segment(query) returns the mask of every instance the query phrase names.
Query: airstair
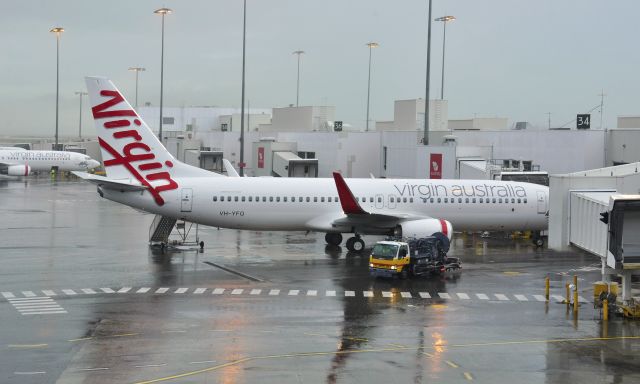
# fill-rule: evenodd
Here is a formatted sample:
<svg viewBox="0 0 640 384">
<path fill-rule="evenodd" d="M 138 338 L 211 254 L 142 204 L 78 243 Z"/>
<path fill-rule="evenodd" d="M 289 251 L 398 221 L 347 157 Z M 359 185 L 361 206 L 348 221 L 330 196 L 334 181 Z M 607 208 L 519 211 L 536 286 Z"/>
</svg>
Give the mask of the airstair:
<svg viewBox="0 0 640 384">
<path fill-rule="evenodd" d="M 149 228 L 149 244 L 171 245 L 174 246 L 181 245 L 198 246 L 203 247 L 204 243 L 199 241 L 198 224 L 160 215 L 156 215 Z M 173 233 L 172 240 L 170 238 Z M 193 230 L 195 225 L 195 232 Z"/>
<path fill-rule="evenodd" d="M 149 229 L 149 243 L 151 244 L 156 243 L 167 244 L 169 240 L 169 237 L 175 226 L 177 221 L 177 219 L 160 215 L 156 215 Z"/>
</svg>

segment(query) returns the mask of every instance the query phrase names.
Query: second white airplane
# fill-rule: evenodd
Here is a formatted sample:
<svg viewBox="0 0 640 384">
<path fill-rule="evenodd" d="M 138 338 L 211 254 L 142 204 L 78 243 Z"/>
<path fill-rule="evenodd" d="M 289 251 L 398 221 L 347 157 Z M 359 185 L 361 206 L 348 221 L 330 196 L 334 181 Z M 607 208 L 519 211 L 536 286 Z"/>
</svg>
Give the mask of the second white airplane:
<svg viewBox="0 0 640 384">
<path fill-rule="evenodd" d="M 98 77 L 88 77 L 86 81 L 107 177 L 76 173 L 81 177 L 97 185 L 100 195 L 110 200 L 152 213 L 216 227 L 253 230 L 296 231 L 311 231 L 324 232 L 327 243 L 337 245 L 341 243 L 343 233 L 354 234 L 345 242 L 348 250 L 359 251 L 365 247 L 361 235 L 371 234 L 380 235 L 392 234 L 409 237 L 425 237 L 439 232 L 451 238 L 453 230 L 545 230 L 548 222 L 548 187 L 533 184 L 484 180 L 353 179 L 344 179 L 336 172 L 333 178 L 251 178 L 227 177 L 179 162 L 168 152 L 110 80 Z"/>
<path fill-rule="evenodd" d="M 17 147 L 2 147 L 0 150 L 0 175 L 17 176 L 26 176 L 34 172 L 44 171 L 49 172 L 53 168 L 59 171 L 77 171 L 90 170 L 100 166 L 99 162 L 86 155 L 80 153 L 67 151 L 31 150 L 27 150 Z"/>
</svg>

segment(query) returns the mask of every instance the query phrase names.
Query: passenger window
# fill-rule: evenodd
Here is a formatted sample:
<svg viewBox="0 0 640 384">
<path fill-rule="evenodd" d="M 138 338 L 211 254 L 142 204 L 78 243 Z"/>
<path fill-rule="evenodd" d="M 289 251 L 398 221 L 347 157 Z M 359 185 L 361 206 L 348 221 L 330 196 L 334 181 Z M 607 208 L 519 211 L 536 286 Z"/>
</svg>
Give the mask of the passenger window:
<svg viewBox="0 0 640 384">
<path fill-rule="evenodd" d="M 366 198 L 364 197 L 362 197 L 361 200 L 363 203 L 366 203 Z"/>
<path fill-rule="evenodd" d="M 263 196 L 262 199 L 263 202 L 266 202 L 267 201 L 265 196 Z"/>
<path fill-rule="evenodd" d="M 245 196 L 242 196 L 241 199 L 242 202 L 245 202 L 246 199 Z"/>
<path fill-rule="evenodd" d="M 306 198 L 306 202 L 310 202 L 310 197 L 307 196 Z"/>
<path fill-rule="evenodd" d="M 476 203 L 476 198 L 472 198 L 472 203 Z"/>
<path fill-rule="evenodd" d="M 444 203 L 448 203 L 448 199 L 446 196 L 444 199 Z"/>
<path fill-rule="evenodd" d="M 407 198 L 405 196 L 403 199 L 403 203 L 406 203 L 407 202 Z"/>
<path fill-rule="evenodd" d="M 389 197 L 389 200 L 392 204 L 394 201 L 394 197 Z"/>
<path fill-rule="evenodd" d="M 338 197 L 334 197 L 334 201 L 337 202 L 339 202 L 339 198 Z"/>
<path fill-rule="evenodd" d="M 299 202 L 303 202 L 303 197 L 299 197 L 298 200 Z"/>
<path fill-rule="evenodd" d="M 217 196 L 213 196 L 213 201 L 216 202 L 217 200 Z"/>
<path fill-rule="evenodd" d="M 230 202 L 231 200 L 231 196 L 227 196 L 227 201 Z"/>
<path fill-rule="evenodd" d="M 462 198 L 459 197 L 458 199 L 458 203 L 462 203 Z"/>
<path fill-rule="evenodd" d="M 382 198 L 380 197 L 378 197 L 377 200 L 378 203 L 382 203 Z"/>
<path fill-rule="evenodd" d="M 374 202 L 374 198 L 372 197 L 370 197 L 369 200 L 370 203 L 373 203 Z"/>
<path fill-rule="evenodd" d="M 284 198 L 283 196 L 283 202 L 287 202 L 288 200 L 286 199 L 289 199 L 285 196 Z"/>
<path fill-rule="evenodd" d="M 483 198 L 479 198 L 479 203 L 483 203 L 484 202 Z"/>
<path fill-rule="evenodd" d="M 515 203 L 515 198 L 511 198 L 511 203 Z"/>
<path fill-rule="evenodd" d="M 276 197 L 276 202 L 280 202 L 280 197 L 278 197 L 280 196 Z"/>
<path fill-rule="evenodd" d="M 521 200 L 519 197 L 517 200 L 518 204 L 522 203 L 521 202 Z"/>
<path fill-rule="evenodd" d="M 502 203 L 502 198 L 499 198 L 498 201 L 498 203 Z"/>
<path fill-rule="evenodd" d="M 434 203 L 434 198 L 430 198 L 430 203 Z"/>
<path fill-rule="evenodd" d="M 492 201 L 494 203 L 496 203 L 496 198 L 493 198 Z"/>
<path fill-rule="evenodd" d="M 270 196 L 269 199 L 270 202 L 273 202 L 274 200 L 273 196 Z"/>
<path fill-rule="evenodd" d="M 318 198 L 316 197 L 314 197 L 313 200 L 314 202 L 318 202 Z"/>
<path fill-rule="evenodd" d="M 527 199 L 525 198 L 524 197 L 523 201 L 526 205 L 527 203 Z"/>
<path fill-rule="evenodd" d="M 325 197 L 321 197 L 321 202 L 324 203 L 325 201 Z"/>
<path fill-rule="evenodd" d="M 469 203 L 469 198 L 465 198 L 465 203 Z"/>
</svg>

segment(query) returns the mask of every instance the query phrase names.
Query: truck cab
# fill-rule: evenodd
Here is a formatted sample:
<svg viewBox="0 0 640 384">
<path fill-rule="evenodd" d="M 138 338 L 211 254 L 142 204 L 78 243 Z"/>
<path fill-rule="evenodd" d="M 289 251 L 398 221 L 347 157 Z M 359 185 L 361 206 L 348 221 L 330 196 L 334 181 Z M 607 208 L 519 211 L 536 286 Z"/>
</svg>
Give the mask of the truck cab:
<svg viewBox="0 0 640 384">
<path fill-rule="evenodd" d="M 405 242 L 395 241 L 379 241 L 373 246 L 369 261 L 370 274 L 375 277 L 389 277 L 398 276 L 407 277 L 410 263 L 410 252 L 409 244 Z"/>
</svg>

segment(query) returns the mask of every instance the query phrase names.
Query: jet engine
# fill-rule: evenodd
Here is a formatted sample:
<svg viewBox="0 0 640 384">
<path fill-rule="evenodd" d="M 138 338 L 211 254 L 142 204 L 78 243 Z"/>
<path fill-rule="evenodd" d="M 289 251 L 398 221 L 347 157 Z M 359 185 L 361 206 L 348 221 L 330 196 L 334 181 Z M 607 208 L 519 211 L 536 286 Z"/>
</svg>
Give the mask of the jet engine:
<svg viewBox="0 0 640 384">
<path fill-rule="evenodd" d="M 7 175 L 12 176 L 28 176 L 31 171 L 31 167 L 28 165 L 11 165 L 7 167 Z"/>
<path fill-rule="evenodd" d="M 394 230 L 394 235 L 398 237 L 423 238 L 424 237 L 432 236 L 437 233 L 441 233 L 451 240 L 453 231 L 451 223 L 446 220 L 440 219 L 423 219 L 419 220 L 407 221 L 398 224 Z"/>
</svg>

